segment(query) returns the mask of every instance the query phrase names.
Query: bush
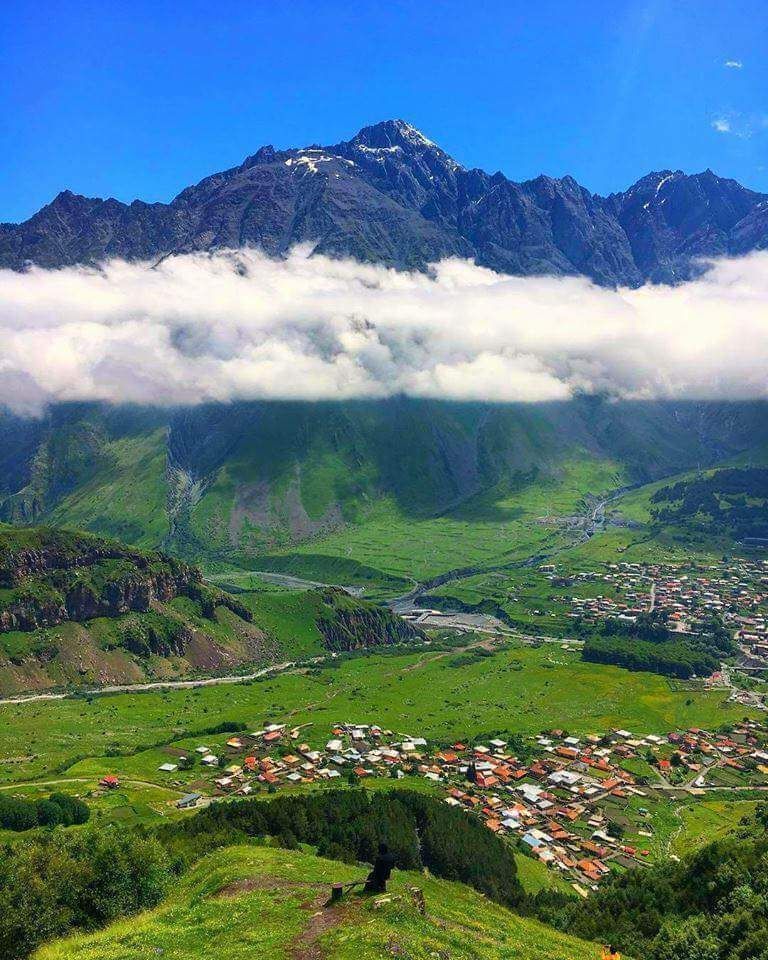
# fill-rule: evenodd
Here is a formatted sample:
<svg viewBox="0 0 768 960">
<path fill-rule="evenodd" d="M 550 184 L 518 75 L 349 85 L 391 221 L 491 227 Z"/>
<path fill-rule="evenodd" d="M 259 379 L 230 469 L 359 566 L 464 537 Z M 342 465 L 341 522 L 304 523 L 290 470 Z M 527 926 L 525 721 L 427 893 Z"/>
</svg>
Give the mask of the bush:
<svg viewBox="0 0 768 960">
<path fill-rule="evenodd" d="M 118 917 L 155 905 L 164 894 L 170 875 L 165 852 L 157 841 L 144 838 L 131 831 L 116 829 L 95 830 L 90 828 L 84 832 L 70 832 L 58 830 L 0 848 L 0 953 L 4 960 L 20 960 L 28 955 L 44 940 L 63 935 L 74 927 L 88 929 Z"/>
</svg>

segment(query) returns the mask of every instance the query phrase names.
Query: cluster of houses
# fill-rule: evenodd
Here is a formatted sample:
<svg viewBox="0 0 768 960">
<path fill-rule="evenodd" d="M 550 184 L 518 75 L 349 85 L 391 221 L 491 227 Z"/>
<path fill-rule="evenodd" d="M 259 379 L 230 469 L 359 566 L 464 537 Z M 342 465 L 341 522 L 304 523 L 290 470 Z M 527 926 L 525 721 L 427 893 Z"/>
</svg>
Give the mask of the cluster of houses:
<svg viewBox="0 0 768 960">
<path fill-rule="evenodd" d="M 356 782 L 387 770 L 397 777 L 404 777 L 403 766 L 411 763 L 426 747 L 426 740 L 419 737 L 392 742 L 392 731 L 369 725 L 355 726 L 340 724 L 334 727 L 331 736 L 324 749 L 316 749 L 301 740 L 301 727 L 290 728 L 285 724 L 271 724 L 262 730 L 234 735 L 227 740 L 222 751 L 216 754 L 208 746 L 200 745 L 193 750 L 200 755 L 200 765 L 216 771 L 211 782 L 216 793 L 246 795 L 252 793 L 256 785 L 270 788 L 333 781 L 343 777 Z M 159 771 L 174 772 L 186 758 L 180 757 L 178 763 L 161 763 Z"/>
<path fill-rule="evenodd" d="M 651 815 L 655 791 L 678 787 L 696 795 L 712 784 L 714 770 L 726 770 L 755 785 L 768 783 L 768 728 L 756 722 L 740 723 L 728 735 L 696 729 L 639 737 L 626 730 L 576 737 L 557 729 L 512 747 L 501 737 L 483 743 L 430 746 L 425 738 L 399 735 L 377 724 L 335 723 L 323 749 L 302 742 L 303 728 L 274 723 L 253 733 L 232 735 L 216 755 L 204 744 L 196 748 L 201 765 L 212 768 L 211 780 L 196 783 L 201 792 L 187 794 L 177 805 L 186 809 L 218 797 L 247 796 L 257 789 L 273 789 L 337 781 L 357 783 L 370 777 L 421 777 L 444 791 L 446 803 L 480 818 L 493 833 L 507 837 L 526 853 L 559 872 L 580 892 L 587 892 L 617 867 L 644 864 L 651 855 L 653 834 Z"/>
<path fill-rule="evenodd" d="M 695 632 L 700 624 L 717 615 L 733 631 L 736 640 L 768 658 L 768 620 L 765 613 L 768 602 L 768 560 L 733 559 L 725 562 L 703 566 L 661 563 L 615 563 L 606 565 L 606 572 L 583 574 L 580 579 L 604 581 L 610 588 L 605 595 L 570 598 L 571 616 L 589 619 L 612 618 L 634 620 L 640 613 L 655 610 L 665 614 L 669 629 L 684 632 Z"/>
</svg>

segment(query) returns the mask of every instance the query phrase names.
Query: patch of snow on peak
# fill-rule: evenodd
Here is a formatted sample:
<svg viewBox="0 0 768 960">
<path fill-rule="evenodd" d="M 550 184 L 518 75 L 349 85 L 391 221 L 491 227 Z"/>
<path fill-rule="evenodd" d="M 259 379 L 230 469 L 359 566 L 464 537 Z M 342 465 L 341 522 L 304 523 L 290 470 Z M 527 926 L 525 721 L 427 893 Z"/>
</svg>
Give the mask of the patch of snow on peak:
<svg viewBox="0 0 768 960">
<path fill-rule="evenodd" d="M 312 173 L 318 173 L 318 164 L 324 162 L 330 162 L 336 159 L 335 157 L 325 154 L 320 150 L 316 149 L 308 149 L 303 151 L 296 157 L 290 158 L 284 161 L 286 166 L 304 166 Z"/>
<path fill-rule="evenodd" d="M 674 178 L 676 174 L 672 173 L 662 178 L 659 182 L 656 187 L 655 194 L 657 196 L 662 188 L 666 183 Z"/>
</svg>

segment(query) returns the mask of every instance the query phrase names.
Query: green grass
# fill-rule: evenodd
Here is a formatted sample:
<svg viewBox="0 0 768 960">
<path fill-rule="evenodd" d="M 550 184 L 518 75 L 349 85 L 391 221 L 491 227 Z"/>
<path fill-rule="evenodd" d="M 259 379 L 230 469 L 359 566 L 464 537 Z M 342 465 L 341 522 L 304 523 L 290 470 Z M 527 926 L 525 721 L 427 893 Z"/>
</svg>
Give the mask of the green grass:
<svg viewBox="0 0 768 960">
<path fill-rule="evenodd" d="M 710 800 L 702 798 L 681 808 L 680 817 L 682 828 L 673 839 L 671 845 L 671 851 L 680 856 L 700 846 L 721 838 L 733 831 L 742 819 L 753 814 L 757 805 L 755 800 Z"/>
<path fill-rule="evenodd" d="M 95 758 L 69 768 L 68 775 L 88 775 L 113 771 L 168 784 L 157 771 L 160 753 L 148 747 L 227 720 L 242 721 L 254 730 L 273 719 L 312 724 L 304 733 L 309 742 L 324 743 L 330 726 L 340 720 L 381 723 L 401 732 L 442 740 L 499 731 L 532 734 L 555 725 L 585 734 L 622 726 L 637 733 L 662 733 L 680 726 L 714 727 L 743 717 L 746 708 L 725 705 L 723 692 L 676 691 L 660 676 L 625 671 L 617 667 L 587 663 L 554 645 L 512 648 L 459 669 L 449 665 L 451 657 L 437 652 L 401 655 L 372 655 L 346 660 L 336 667 L 306 673 L 293 672 L 251 683 L 169 691 L 96 697 L 90 702 L 81 699 L 0 705 L 0 780 L 7 782 L 42 776 L 64 767 L 78 757 Z M 137 752 L 134 757 L 104 757 L 108 753 Z"/>
<path fill-rule="evenodd" d="M 142 547 L 158 547 L 168 534 L 166 472 L 165 427 L 149 433 L 115 439 L 106 445 L 104 466 L 84 484 L 62 498 L 46 516 L 46 523 L 89 530 Z"/>
<path fill-rule="evenodd" d="M 600 493 L 619 486 L 623 481 L 622 469 L 615 462 L 574 457 L 563 462 L 556 477 L 538 475 L 520 476 L 503 486 L 485 492 L 440 516 L 421 518 L 406 515 L 394 500 L 379 500 L 364 520 L 351 527 L 292 550 L 293 555 L 311 555 L 315 564 L 311 569 L 319 579 L 323 571 L 322 558 L 344 558 L 404 580 L 424 580 L 451 569 L 470 565 L 485 566 L 509 563 L 563 545 L 563 535 L 558 529 L 539 522 L 541 517 L 574 513 L 580 511 L 582 498 L 589 493 Z"/>
<path fill-rule="evenodd" d="M 573 894 L 571 886 L 554 870 L 548 867 L 540 861 L 524 853 L 515 853 L 515 859 L 517 867 L 518 878 L 525 892 L 532 896 L 543 890 L 552 890 L 567 894 Z"/>
<path fill-rule="evenodd" d="M 449 957 L 453 960 L 591 960 L 599 957 L 599 948 L 559 933 L 535 921 L 521 918 L 494 904 L 465 886 L 414 873 L 396 871 L 389 886 L 390 899 L 377 908 L 374 898 L 348 895 L 338 907 L 322 909 L 332 883 L 358 879 L 365 874 L 364 868 L 323 860 L 309 853 L 254 846 L 228 848 L 208 856 L 180 882 L 168 901 L 153 911 L 115 924 L 95 934 L 80 935 L 42 947 L 34 956 L 35 960 L 141 960 L 159 953 L 166 960 L 237 960 L 252 955 L 278 960 L 315 955 L 341 960 L 369 960 L 397 955 L 416 960 Z M 413 886 L 423 891 L 427 914 L 420 915 L 411 892 Z"/>
</svg>

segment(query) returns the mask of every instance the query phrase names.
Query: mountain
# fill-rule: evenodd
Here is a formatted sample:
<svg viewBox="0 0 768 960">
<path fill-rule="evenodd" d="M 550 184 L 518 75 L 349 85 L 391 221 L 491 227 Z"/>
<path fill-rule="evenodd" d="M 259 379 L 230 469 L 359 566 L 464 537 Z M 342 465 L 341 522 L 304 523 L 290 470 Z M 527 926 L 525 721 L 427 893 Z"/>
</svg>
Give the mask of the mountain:
<svg viewBox="0 0 768 960">
<path fill-rule="evenodd" d="M 521 515 L 525 503 L 533 521 L 548 507 L 533 494 L 568 486 L 571 513 L 581 495 L 599 495 L 614 485 L 649 481 L 720 462 L 768 445 L 768 420 L 765 403 L 618 403 L 586 396 L 567 403 L 506 405 L 451 403 L 400 398 L 339 403 L 243 403 L 169 411 L 76 404 L 54 407 L 39 421 L 0 417 L 0 434 L 15 439 L 5 447 L 0 493 L 0 519 L 17 524 L 46 524 L 85 529 L 148 549 L 162 549 L 207 565 L 232 562 L 265 569 L 265 557 L 306 543 L 338 558 L 323 574 L 308 563 L 291 571 L 315 581 L 384 585 L 390 594 L 407 592 L 408 582 L 373 569 L 385 555 L 402 557 L 397 576 L 415 576 L 417 544 L 407 549 L 401 540 L 428 517 L 466 531 L 449 542 L 437 568 L 465 565 L 473 531 L 497 552 L 500 524 Z M 327 550 L 324 543 L 339 530 L 347 536 L 372 524 L 379 531 L 353 549 L 352 540 Z"/>
<path fill-rule="evenodd" d="M 258 593 L 242 591 L 236 596 L 205 583 L 198 569 L 166 555 L 134 548 L 83 533 L 38 527 L 0 527 L 0 693 L 7 695 L 56 687 L 113 685 L 224 672 L 341 651 L 406 642 L 423 637 L 419 631 L 386 609 L 358 600 L 340 590 Z"/>
<path fill-rule="evenodd" d="M 638 285 L 646 281 L 674 283 L 696 275 L 698 258 L 742 254 L 768 246 L 768 197 L 708 171 L 694 175 L 667 170 L 649 174 L 625 192 L 600 198 L 570 178 L 541 177 L 520 183 L 477 169 L 467 170 L 408 123 L 393 119 L 363 129 L 352 139 L 332 146 L 282 150 L 265 145 L 241 164 L 184 189 L 170 204 L 94 199 L 63 192 L 23 224 L 0 224 L 0 266 L 17 270 L 32 262 L 48 268 L 113 258 L 156 260 L 174 253 L 254 245 L 277 257 L 298 243 L 309 243 L 317 253 L 422 270 L 428 263 L 450 256 L 466 257 L 494 270 L 517 275 L 584 275 L 603 285 Z"/>
</svg>

